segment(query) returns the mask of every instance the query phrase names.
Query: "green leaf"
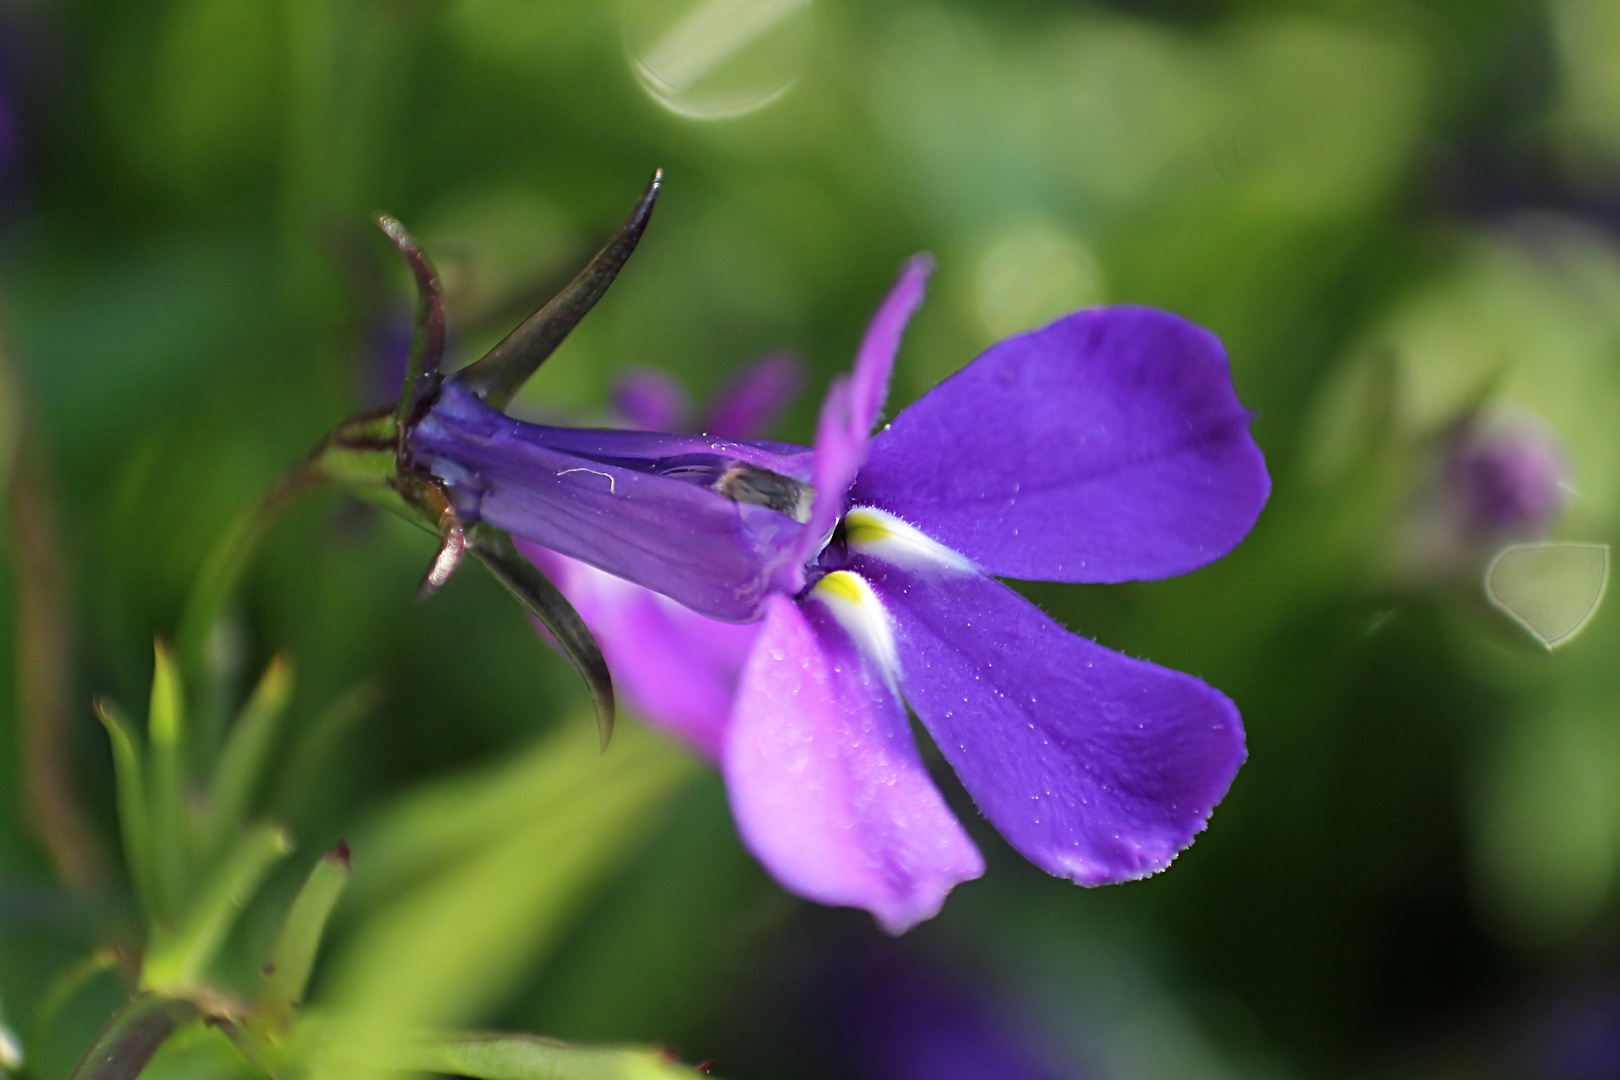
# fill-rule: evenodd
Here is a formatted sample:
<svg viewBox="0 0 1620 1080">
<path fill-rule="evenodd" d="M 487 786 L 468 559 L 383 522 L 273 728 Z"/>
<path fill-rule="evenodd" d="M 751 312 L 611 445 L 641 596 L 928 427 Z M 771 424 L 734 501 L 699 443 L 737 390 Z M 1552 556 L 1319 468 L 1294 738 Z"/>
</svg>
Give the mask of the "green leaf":
<svg viewBox="0 0 1620 1080">
<path fill-rule="evenodd" d="M 612 735 L 616 707 L 611 675 L 592 633 L 567 599 L 533 564 L 519 554 L 509 535 L 481 523 L 467 531 L 469 549 L 485 566 L 553 636 L 566 657 L 585 681 L 594 703 L 601 747 L 605 750 Z"/>
<path fill-rule="evenodd" d="M 53 978 L 35 1007 L 29 1042 L 30 1046 L 38 1046 L 60 1010 L 99 974 L 116 969 L 120 956 L 119 951 L 110 946 L 98 949 L 63 971 Z"/>
<path fill-rule="evenodd" d="M 137 900 L 150 919 L 157 915 L 152 844 L 141 741 L 128 720 L 110 702 L 98 699 L 94 704 L 95 711 L 108 733 L 113 752 L 118 813 L 126 864 Z"/>
<path fill-rule="evenodd" d="M 153 928 L 143 961 L 140 984 L 143 989 L 185 989 L 197 986 L 239 913 L 256 892 L 273 865 L 291 850 L 291 842 L 283 829 L 263 825 L 245 834 L 211 879 L 202 888 L 179 926 L 171 931 L 161 926 Z"/>
<path fill-rule="evenodd" d="M 451 377 L 495 408 L 502 409 L 606 292 L 638 244 L 650 218 L 662 180 L 662 169 L 656 171 L 626 222 L 571 283 L 515 329 L 483 357 Z"/>
<path fill-rule="evenodd" d="M 488 1080 L 674 1080 L 698 1076 L 694 1070 L 673 1062 L 660 1050 L 637 1047 L 597 1047 L 574 1045 L 535 1035 L 492 1033 L 465 1033 L 405 1043 L 398 1051 L 397 1067 Z"/>
<path fill-rule="evenodd" d="M 291 906 L 266 965 L 257 996 L 259 1016 L 277 1032 L 286 1032 L 305 992 L 328 917 L 348 882 L 352 869 L 348 844 L 341 844 L 319 860 Z"/>
<path fill-rule="evenodd" d="M 181 1026 L 197 1018 L 200 1014 L 196 1006 L 188 1000 L 143 993 L 136 996 L 110 1019 L 75 1066 L 68 1080 L 134 1080 L 166 1040 Z"/>
<path fill-rule="evenodd" d="M 158 917 L 173 918 L 178 912 L 190 883 L 190 868 L 187 854 L 190 845 L 185 814 L 187 783 L 184 744 L 185 719 L 183 693 L 173 655 L 161 640 L 155 643 L 155 663 L 148 721 L 148 737 L 150 746 L 149 823 Z"/>
<path fill-rule="evenodd" d="M 368 678 L 352 686 L 322 712 L 295 743 L 279 768 L 274 794 L 269 803 L 280 817 L 295 821 L 299 820 L 329 771 L 345 738 L 375 707 L 381 695 L 376 683 Z"/>
<path fill-rule="evenodd" d="M 364 853 L 363 871 L 354 883 L 356 907 L 369 908 L 419 885 L 423 879 L 464 861 L 511 833 L 566 811 L 570 806 L 591 798 L 594 785 L 639 773 L 646 759 L 661 759 L 669 748 L 642 726 L 628 726 L 609 757 L 616 759 L 606 768 L 595 740 L 580 725 L 567 722 L 512 760 L 420 787 L 402 797 L 363 829 L 353 846 Z"/>
<path fill-rule="evenodd" d="M 550 944 L 597 883 L 661 822 L 661 808 L 696 768 L 692 760 L 661 737 L 632 725 L 610 755 L 596 754 L 584 732 L 572 731 L 547 741 L 548 751 L 524 762 L 536 782 L 549 786 L 549 803 L 524 819 L 493 813 L 476 831 L 465 821 L 454 835 L 435 839 L 457 845 L 456 858 L 410 888 L 387 893 L 382 909 L 368 912 L 361 930 L 331 964 L 324 1002 L 335 1022 L 329 1041 L 333 1053 L 350 1061 L 363 1047 L 383 1045 L 403 1032 L 454 1025 L 492 1006 Z M 370 869 L 369 848 L 357 842 L 361 883 Z M 413 811 L 393 820 L 409 834 L 422 820 Z M 382 844 L 398 850 L 410 843 L 407 835 Z M 327 1076 L 347 1075 L 334 1058 Z"/>
<path fill-rule="evenodd" d="M 250 809 L 293 686 L 292 670 L 285 657 L 278 655 L 273 659 L 229 732 L 210 785 L 205 826 L 207 838 L 205 850 L 211 854 L 217 852 L 238 832 Z"/>
<path fill-rule="evenodd" d="M 329 478 L 314 456 L 284 473 L 257 503 L 238 514 L 209 555 L 188 595 L 176 636 L 176 648 L 182 670 L 196 679 L 204 672 L 207 643 L 267 530 L 282 510 L 301 494 Z M 355 420 L 336 431 L 331 438 L 361 423 Z M 389 472 L 392 473 L 392 442 L 389 442 Z"/>
</svg>

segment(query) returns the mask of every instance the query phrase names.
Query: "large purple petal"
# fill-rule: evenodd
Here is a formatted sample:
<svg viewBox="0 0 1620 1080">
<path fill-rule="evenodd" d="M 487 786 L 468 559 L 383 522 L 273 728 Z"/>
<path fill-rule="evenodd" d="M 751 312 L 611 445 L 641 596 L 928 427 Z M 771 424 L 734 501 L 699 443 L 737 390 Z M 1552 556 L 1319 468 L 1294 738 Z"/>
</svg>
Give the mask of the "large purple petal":
<svg viewBox="0 0 1620 1080">
<path fill-rule="evenodd" d="M 1064 629 L 1006 586 L 978 572 L 913 562 L 904 567 L 863 555 L 854 564 L 884 600 L 894 621 L 905 695 L 985 815 L 1019 852 L 1047 871 L 1088 886 L 1141 878 L 1162 869 L 1200 832 L 1246 756 L 1241 720 L 1231 701 L 1199 679 L 1111 651 Z"/>
<path fill-rule="evenodd" d="M 745 669 L 727 737 L 723 766 L 735 818 L 745 843 L 787 889 L 821 903 L 866 908 L 892 934 L 936 914 L 952 886 L 981 875 L 984 863 L 921 764 L 900 702 L 872 661 L 858 652 L 824 607 L 813 600 L 801 607 L 782 595 L 769 597 L 765 622 Z"/>
<path fill-rule="evenodd" d="M 761 625 L 714 621 L 652 591 L 526 541 L 518 540 L 516 545 L 568 598 L 597 639 L 623 702 L 644 718 L 678 735 L 712 762 L 720 759 L 726 726 L 741 672 Z"/>
<path fill-rule="evenodd" d="M 800 516 L 720 493 L 735 488 L 738 468 L 766 468 L 779 479 L 805 473 L 808 454 L 784 455 L 772 444 L 747 444 L 643 432 L 551 428 L 513 420 L 452 386 L 411 434 L 412 455 L 445 481 L 464 522 L 486 521 L 519 536 L 665 594 L 703 614 L 732 622 L 758 618 L 761 600 L 772 589 L 798 580 Z M 798 481 L 781 480 L 790 490 Z"/>
<path fill-rule="evenodd" d="M 816 494 L 810 519 L 799 545 L 800 562 L 807 561 L 830 532 L 847 505 L 846 494 L 865 461 L 871 430 L 887 396 L 890 375 L 905 327 L 922 300 L 934 264 L 930 256 L 918 255 L 907 261 L 897 281 L 883 301 L 864 335 L 851 377 L 833 380 L 820 411 L 816 434 L 813 484 Z"/>
<path fill-rule="evenodd" d="M 1114 307 L 1077 312 L 1039 330 L 1003 340 L 901 413 L 873 442 L 850 500 L 885 508 L 996 575 L 1061 581 L 1106 582 L 1167 577 L 1201 567 L 1228 552 L 1251 528 L 1270 491 L 1263 458 L 1248 430 L 1249 415 L 1235 396 L 1223 347 L 1213 334 L 1173 314 L 1143 307 Z"/>
</svg>

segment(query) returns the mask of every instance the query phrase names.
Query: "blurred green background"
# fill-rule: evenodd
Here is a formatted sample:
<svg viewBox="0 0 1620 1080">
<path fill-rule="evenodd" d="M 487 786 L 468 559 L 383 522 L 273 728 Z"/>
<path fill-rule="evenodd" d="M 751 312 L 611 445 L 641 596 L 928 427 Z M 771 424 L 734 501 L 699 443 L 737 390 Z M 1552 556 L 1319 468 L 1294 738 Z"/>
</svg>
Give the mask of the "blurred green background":
<svg viewBox="0 0 1620 1080">
<path fill-rule="evenodd" d="M 702 397 L 759 355 L 786 349 L 806 361 L 810 386 L 774 434 L 807 442 L 821 386 L 848 365 L 865 322 L 903 257 L 926 248 L 941 267 L 899 359 L 891 413 L 997 339 L 1082 305 L 1126 301 L 1171 307 L 1221 335 L 1276 483 L 1266 515 L 1235 555 L 1184 580 L 1112 587 L 1030 586 L 1028 594 L 1078 633 L 1207 679 L 1239 703 L 1251 756 L 1205 835 L 1164 875 L 1091 892 L 1046 877 L 1014 855 L 939 771 L 992 868 L 899 944 L 858 913 L 814 909 L 781 893 L 738 845 L 717 777 L 632 721 L 605 759 L 596 758 L 583 688 L 488 576 L 467 570 L 428 603 L 412 599 L 433 540 L 333 497 L 311 498 L 275 527 L 214 650 L 243 687 L 283 649 L 298 671 L 292 718 L 261 808 L 289 823 L 300 849 L 240 927 L 232 956 L 257 957 L 303 872 L 339 836 L 353 844 L 356 871 L 315 996 L 433 1022 L 496 1024 L 578 1040 L 659 1042 L 729 1078 L 1620 1076 L 1620 619 L 1602 607 L 1582 635 L 1551 653 L 1486 601 L 1481 574 L 1502 537 L 1447 518 L 1447 457 L 1465 420 L 1549 439 L 1566 467 L 1562 508 L 1534 530 L 1564 541 L 1610 542 L 1620 503 L 1620 5 L 1611 0 L 624 0 L 14 0 L 0 7 L 0 311 L 8 366 L 0 422 L 11 475 L 0 649 L 0 1008 L 25 1033 L 53 977 L 96 945 L 132 934 L 116 849 L 110 757 L 89 700 L 145 701 L 155 635 L 171 635 L 201 562 L 232 518 L 340 419 L 388 396 L 383 372 L 409 322 L 406 283 L 367 221 L 386 209 L 418 234 L 446 277 L 454 353 L 473 358 L 574 273 L 661 165 L 667 181 L 652 227 L 619 283 L 520 397 L 515 412 L 608 423 L 614 380 L 635 365 L 667 369 Z M 109 974 L 80 988 L 31 1043 L 33 1076 L 59 1077 L 122 993 Z M 174 1074 L 214 1075 L 220 1063 L 176 1056 Z"/>
</svg>

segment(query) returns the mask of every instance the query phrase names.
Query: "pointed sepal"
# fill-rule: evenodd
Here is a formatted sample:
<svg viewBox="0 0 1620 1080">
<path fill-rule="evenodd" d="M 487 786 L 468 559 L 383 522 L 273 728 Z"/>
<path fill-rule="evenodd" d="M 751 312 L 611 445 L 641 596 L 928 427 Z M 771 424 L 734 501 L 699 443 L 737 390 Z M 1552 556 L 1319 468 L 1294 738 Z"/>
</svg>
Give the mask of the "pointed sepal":
<svg viewBox="0 0 1620 1080">
<path fill-rule="evenodd" d="M 662 181 L 661 168 L 653 176 L 628 219 L 574 280 L 480 359 L 452 377 L 496 409 L 504 409 L 515 394 L 603 296 L 636 247 L 646 227 Z"/>
<path fill-rule="evenodd" d="M 417 291 L 416 323 L 404 378 L 394 416 L 402 427 L 408 424 L 423 393 L 434 385 L 444 353 L 446 333 L 446 321 L 442 288 L 436 272 L 416 241 L 398 220 L 386 214 L 378 214 L 375 221 L 410 269 Z"/>
<path fill-rule="evenodd" d="M 610 673 L 601 651 L 590 630 L 565 596 L 531 563 L 518 552 L 510 537 L 502 531 L 480 524 L 468 531 L 469 550 L 553 636 L 564 654 L 584 679 L 594 702 L 602 748 L 606 748 L 611 736 L 615 717 L 615 697 Z"/>
</svg>

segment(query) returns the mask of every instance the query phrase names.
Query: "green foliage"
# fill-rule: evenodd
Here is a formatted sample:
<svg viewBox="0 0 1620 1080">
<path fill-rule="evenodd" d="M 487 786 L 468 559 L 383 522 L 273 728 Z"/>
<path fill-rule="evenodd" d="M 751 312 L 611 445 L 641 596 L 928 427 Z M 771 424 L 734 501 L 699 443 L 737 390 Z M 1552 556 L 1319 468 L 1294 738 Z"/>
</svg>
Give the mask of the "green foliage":
<svg viewBox="0 0 1620 1080">
<path fill-rule="evenodd" d="M 652 1052 L 567 1048 L 519 1037 L 427 1037 L 462 1024 L 669 1044 L 741 1078 L 835 1077 L 852 1068 L 812 1024 L 820 960 L 873 946 L 864 924 L 801 910 L 753 869 L 711 778 L 711 814 L 673 814 L 693 764 L 630 721 L 601 756 L 576 681 L 495 581 L 462 572 L 428 603 L 412 599 L 436 539 L 369 510 L 276 486 L 338 420 L 395 399 L 376 369 L 409 312 L 409 282 L 367 222 L 382 209 L 417 228 L 443 279 L 449 369 L 484 353 L 587 261 L 655 166 L 667 170 L 664 201 L 626 273 L 514 401 L 517 410 L 563 422 L 612 423 L 610 388 L 628 366 L 656 365 L 705 395 L 767 350 L 796 350 L 812 374 L 776 436 L 808 440 L 820 388 L 847 365 L 876 299 L 904 255 L 933 250 L 941 270 L 897 366 L 891 414 L 994 340 L 1081 302 L 1159 303 L 1219 333 L 1276 481 L 1258 530 L 1231 558 L 1181 580 L 1104 588 L 1026 587 L 1053 617 L 1109 646 L 1205 677 L 1241 707 L 1252 757 L 1196 846 L 1153 881 L 1085 893 L 1022 868 L 993 835 L 975 834 L 994 868 L 909 942 L 960 967 L 1074 1074 L 1465 1076 L 1522 1049 L 1520 1018 L 1603 973 L 1620 911 L 1620 754 L 1613 598 L 1553 656 L 1485 600 L 1482 563 L 1437 550 L 1416 512 L 1441 471 L 1445 436 L 1461 417 L 1541 424 L 1570 460 L 1569 499 L 1556 539 L 1613 544 L 1620 501 L 1620 257 L 1610 204 L 1620 176 L 1620 38 L 1612 0 L 1276 0 L 816 2 L 672 89 L 646 70 L 689 3 L 561 4 L 522 0 L 32 0 L 5 11 L 0 90 L 19 149 L 2 154 L 0 276 L 10 367 L 0 377 L 0 483 L 10 486 L 18 431 L 31 431 L 63 524 L 65 734 L 84 809 L 128 871 L 87 900 L 53 892 L 19 806 L 35 776 L 19 751 L 0 820 L 0 992 L 38 1080 L 57 1080 L 141 976 L 168 989 L 119 1021 L 146 1033 L 174 1026 L 146 1075 L 188 1078 L 444 1067 L 489 1076 L 668 1070 Z M 328 447 L 325 470 L 395 506 L 393 453 Z M 16 700 L 32 630 L 11 587 L 1 588 L 0 704 Z M 393 445 L 391 414 L 359 430 L 356 444 Z M 77 729 L 93 696 L 111 749 Z M 354 839 L 349 887 L 323 849 Z M 0 727 L 20 750 L 28 727 L 8 703 Z M 16 521 L 0 545 L 17 565 Z"/>
</svg>

